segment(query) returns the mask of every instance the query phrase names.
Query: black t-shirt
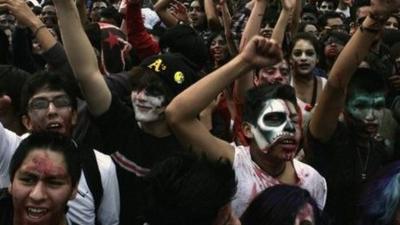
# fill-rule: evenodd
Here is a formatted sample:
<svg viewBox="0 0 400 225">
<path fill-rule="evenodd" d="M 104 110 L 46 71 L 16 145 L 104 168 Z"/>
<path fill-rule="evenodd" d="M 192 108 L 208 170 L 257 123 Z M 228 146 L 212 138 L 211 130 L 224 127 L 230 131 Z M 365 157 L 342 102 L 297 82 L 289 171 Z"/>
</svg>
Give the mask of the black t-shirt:
<svg viewBox="0 0 400 225">
<path fill-rule="evenodd" d="M 2 188 L 4 189 L 0 189 L 0 224 L 3 225 L 12 225 L 13 223 L 13 208 L 11 195 L 8 192 L 7 188 Z"/>
<path fill-rule="evenodd" d="M 305 148 L 312 153 L 310 160 L 310 165 L 314 167 L 326 179 L 328 190 L 327 201 L 325 206 L 325 210 L 331 218 L 334 225 L 338 224 L 343 225 L 351 224 L 353 225 L 357 215 L 357 203 L 365 185 L 366 181 L 372 177 L 376 171 L 389 161 L 385 149 L 385 145 L 383 141 L 370 140 L 372 148 L 369 150 L 356 147 L 355 139 L 351 132 L 343 123 L 339 122 L 332 138 L 327 143 L 321 143 L 310 134 L 309 129 L 307 132 L 307 139 Z M 366 172 L 366 180 L 362 179 L 362 172 Z"/>
<path fill-rule="evenodd" d="M 117 98 L 113 97 L 109 110 L 99 117 L 94 120 L 100 129 L 101 135 L 105 144 L 105 154 L 113 154 L 112 157 L 116 165 L 120 191 L 121 209 L 120 224 L 143 224 L 142 216 L 143 214 L 143 207 L 145 203 L 145 197 L 144 193 L 146 186 L 143 178 L 155 164 L 171 156 L 178 151 L 182 151 L 182 147 L 176 138 L 172 135 L 166 137 L 160 138 L 144 132 L 137 124 L 133 110 L 122 103 Z"/>
</svg>

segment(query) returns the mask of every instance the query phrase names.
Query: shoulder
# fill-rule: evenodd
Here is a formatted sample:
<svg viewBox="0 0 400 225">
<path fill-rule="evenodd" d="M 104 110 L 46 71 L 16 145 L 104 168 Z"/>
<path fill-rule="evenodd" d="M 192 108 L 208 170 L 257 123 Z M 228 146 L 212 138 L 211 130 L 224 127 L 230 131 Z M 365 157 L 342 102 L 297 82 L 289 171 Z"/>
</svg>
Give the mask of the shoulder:
<svg viewBox="0 0 400 225">
<path fill-rule="evenodd" d="M 315 169 L 309 165 L 299 161 L 296 159 L 294 159 L 293 162 L 296 172 L 300 179 L 303 179 L 305 183 L 311 182 L 312 183 L 316 182 L 315 184 L 319 183 L 321 184 L 325 184 L 326 182 L 324 177 Z"/>
<path fill-rule="evenodd" d="M 110 173 L 106 171 L 115 171 L 115 165 L 110 156 L 100 152 L 96 150 L 93 150 L 95 154 L 95 155 L 99 170 L 101 174 L 106 173 Z"/>
</svg>

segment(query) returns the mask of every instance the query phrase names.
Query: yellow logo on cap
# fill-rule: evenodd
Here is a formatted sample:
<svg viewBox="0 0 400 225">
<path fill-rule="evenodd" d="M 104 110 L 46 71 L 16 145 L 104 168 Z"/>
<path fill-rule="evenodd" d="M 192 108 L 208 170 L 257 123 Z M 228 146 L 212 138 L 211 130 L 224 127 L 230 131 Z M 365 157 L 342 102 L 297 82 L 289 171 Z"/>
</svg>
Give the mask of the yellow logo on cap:
<svg viewBox="0 0 400 225">
<path fill-rule="evenodd" d="M 156 59 L 152 64 L 148 65 L 148 68 L 152 69 L 156 72 L 160 72 L 162 69 L 162 71 L 166 70 L 167 67 L 164 65 L 162 59 Z"/>
<path fill-rule="evenodd" d="M 184 75 L 181 71 L 177 71 L 174 75 L 174 79 L 176 83 L 181 84 L 184 82 Z"/>
</svg>

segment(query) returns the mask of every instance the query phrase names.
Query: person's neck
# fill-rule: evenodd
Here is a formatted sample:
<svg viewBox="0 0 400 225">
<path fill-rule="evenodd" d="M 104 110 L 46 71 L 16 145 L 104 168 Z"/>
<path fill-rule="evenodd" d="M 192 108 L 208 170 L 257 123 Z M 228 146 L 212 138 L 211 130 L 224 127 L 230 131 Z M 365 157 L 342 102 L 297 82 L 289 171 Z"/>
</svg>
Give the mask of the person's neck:
<svg viewBox="0 0 400 225">
<path fill-rule="evenodd" d="M 286 161 L 273 159 L 269 157 L 264 153 L 263 153 L 259 151 L 261 150 L 255 149 L 251 152 L 252 159 L 261 169 L 269 175 L 276 178 L 283 174 L 286 168 Z"/>
<path fill-rule="evenodd" d="M 169 128 L 165 119 L 161 119 L 163 120 L 159 120 L 151 122 L 138 122 L 141 128 L 144 132 L 160 138 L 163 137 L 169 136 L 171 133 L 170 129 Z"/>
<path fill-rule="evenodd" d="M 313 82 L 314 75 L 311 73 L 307 74 L 296 74 L 293 78 L 295 84 L 304 84 L 302 85 L 306 84 L 307 85 Z"/>
</svg>

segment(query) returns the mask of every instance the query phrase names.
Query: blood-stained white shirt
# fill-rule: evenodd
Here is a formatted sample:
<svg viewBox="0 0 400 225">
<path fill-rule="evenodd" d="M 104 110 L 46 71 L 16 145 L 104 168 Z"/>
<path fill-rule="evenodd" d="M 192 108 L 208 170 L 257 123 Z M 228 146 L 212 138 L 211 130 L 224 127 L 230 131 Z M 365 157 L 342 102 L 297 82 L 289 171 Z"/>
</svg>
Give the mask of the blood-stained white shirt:
<svg viewBox="0 0 400 225">
<path fill-rule="evenodd" d="M 253 161 L 252 161 L 249 148 L 244 146 L 239 146 L 233 145 L 235 149 L 235 155 L 233 165 L 237 179 L 237 192 L 232 202 L 233 209 L 237 216 L 241 216 L 253 199 L 266 188 L 276 185 L 281 184 L 281 182 L 268 174 L 264 171 Z M 294 158 L 293 163 L 298 179 L 297 185 L 302 188 L 308 190 L 317 203 L 320 209 L 323 209 L 326 200 L 327 190 L 326 180 L 312 167 L 299 161 Z"/>
</svg>

